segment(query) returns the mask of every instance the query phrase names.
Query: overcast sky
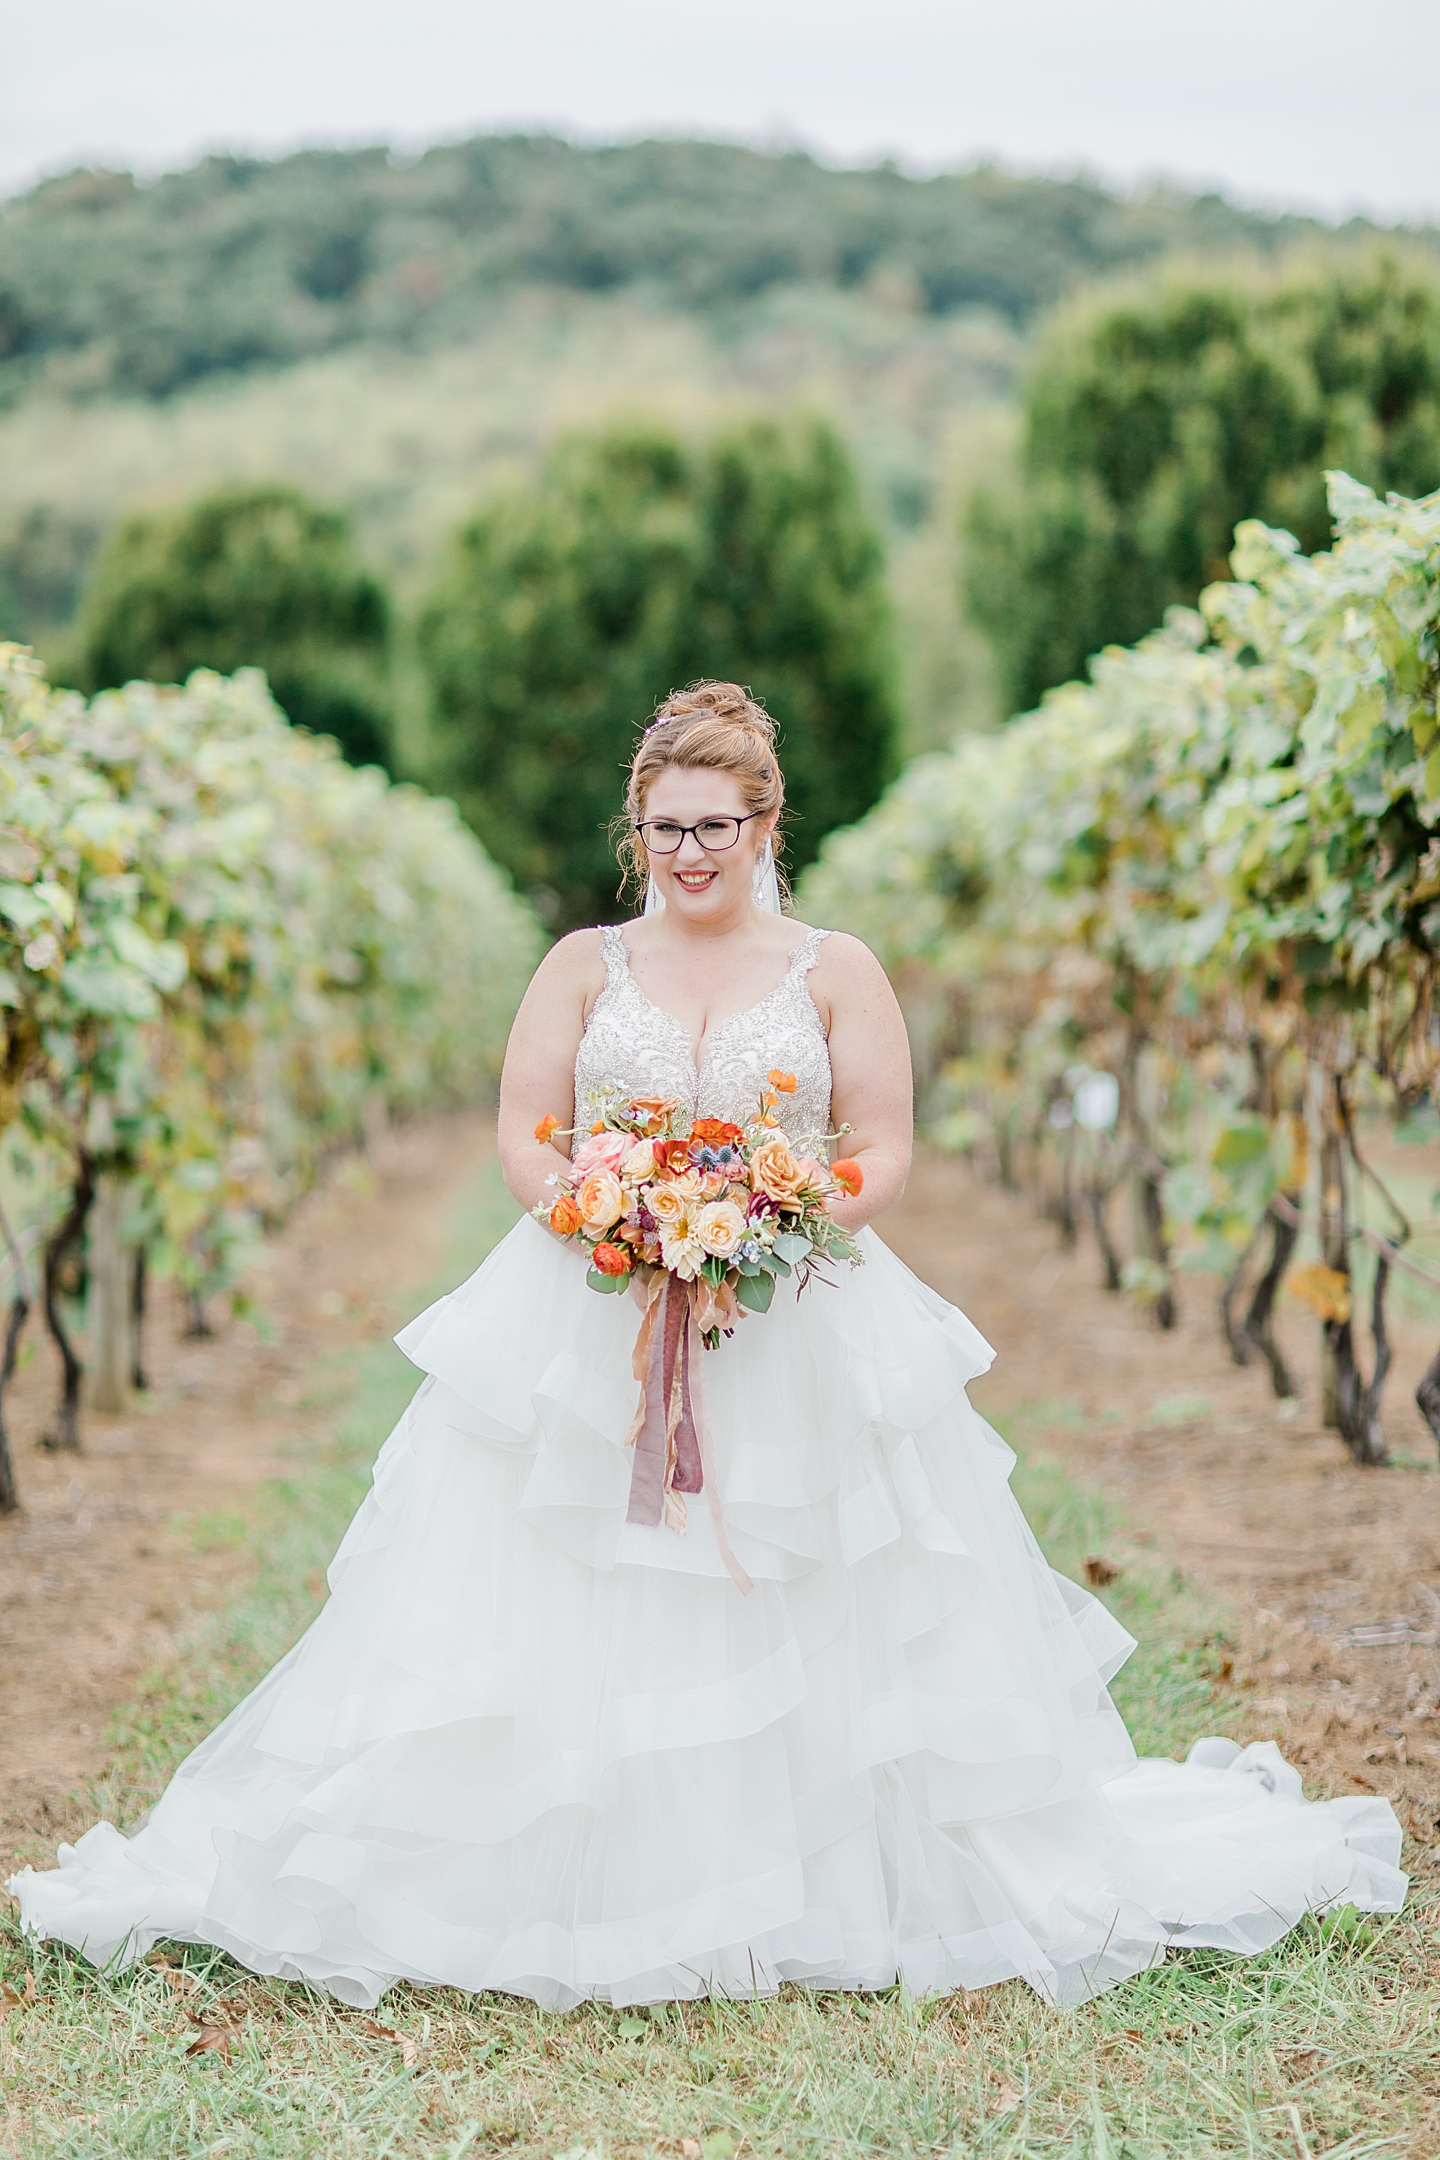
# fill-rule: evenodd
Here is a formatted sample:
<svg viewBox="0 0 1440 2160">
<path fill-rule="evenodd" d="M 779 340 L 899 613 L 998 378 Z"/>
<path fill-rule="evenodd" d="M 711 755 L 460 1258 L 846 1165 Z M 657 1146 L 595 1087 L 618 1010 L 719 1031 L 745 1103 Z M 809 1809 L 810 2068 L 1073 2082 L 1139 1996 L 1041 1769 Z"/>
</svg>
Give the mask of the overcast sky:
<svg viewBox="0 0 1440 2160">
<path fill-rule="evenodd" d="M 1440 0 L 1031 0 L 4 0 L 5 91 L 0 106 L 0 189 L 89 160 L 166 169 L 215 146 L 278 151 L 306 143 L 388 140 L 409 145 L 498 127 L 543 126 L 591 140 L 661 132 L 804 144 L 845 162 L 892 154 L 920 168 L 967 163 L 987 154 L 1018 168 L 1093 171 L 1126 183 L 1159 175 L 1221 187 L 1245 200 L 1394 217 L 1440 215 Z"/>
</svg>

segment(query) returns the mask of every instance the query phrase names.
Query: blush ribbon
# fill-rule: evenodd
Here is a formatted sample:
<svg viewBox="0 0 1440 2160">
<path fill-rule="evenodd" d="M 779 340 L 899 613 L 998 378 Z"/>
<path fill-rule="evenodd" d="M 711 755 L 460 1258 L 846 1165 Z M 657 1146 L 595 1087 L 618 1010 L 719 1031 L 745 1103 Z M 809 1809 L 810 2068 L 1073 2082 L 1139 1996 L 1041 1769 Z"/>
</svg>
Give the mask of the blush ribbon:
<svg viewBox="0 0 1440 2160">
<path fill-rule="evenodd" d="M 703 1364 L 705 1353 L 698 1309 L 700 1285 L 682 1283 L 667 1270 L 660 1270 L 649 1284 L 631 1364 L 642 1393 L 624 1443 L 635 1450 L 626 1520 L 648 1526 L 665 1525 L 682 1535 L 686 1525 L 685 1495 L 706 1492 L 720 1556 L 743 1595 L 755 1587 L 732 1551 L 725 1528 L 704 1395 Z"/>
</svg>

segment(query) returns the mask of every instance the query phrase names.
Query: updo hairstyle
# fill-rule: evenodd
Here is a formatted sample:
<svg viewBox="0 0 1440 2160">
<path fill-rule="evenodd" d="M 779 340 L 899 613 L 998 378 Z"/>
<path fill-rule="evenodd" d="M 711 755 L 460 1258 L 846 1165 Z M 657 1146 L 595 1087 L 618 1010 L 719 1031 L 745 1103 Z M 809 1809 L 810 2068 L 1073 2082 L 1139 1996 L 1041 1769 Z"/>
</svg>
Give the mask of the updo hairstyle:
<svg viewBox="0 0 1440 2160">
<path fill-rule="evenodd" d="M 643 890 L 649 869 L 648 854 L 635 826 L 641 819 L 650 785 L 668 768 L 726 772 L 738 781 L 748 814 L 764 816 L 784 809 L 784 782 L 775 750 L 775 724 L 769 713 L 737 683 L 705 680 L 671 693 L 656 711 L 634 754 L 626 794 L 627 829 L 619 841 L 619 852 L 625 872 L 622 893 L 632 877 Z M 782 843 L 778 826 L 772 841 L 778 859 Z"/>
</svg>

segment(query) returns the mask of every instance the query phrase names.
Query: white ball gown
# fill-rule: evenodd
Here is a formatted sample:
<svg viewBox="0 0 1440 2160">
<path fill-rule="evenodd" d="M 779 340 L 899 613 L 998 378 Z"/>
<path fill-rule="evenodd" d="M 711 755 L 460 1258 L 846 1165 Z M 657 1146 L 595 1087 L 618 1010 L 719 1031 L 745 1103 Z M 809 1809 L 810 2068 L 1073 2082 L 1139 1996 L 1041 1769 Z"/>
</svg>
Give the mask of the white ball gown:
<svg viewBox="0 0 1440 2160">
<path fill-rule="evenodd" d="M 636 1307 L 589 1290 L 581 1258 L 526 1217 L 462 1287 L 414 1320 L 398 1340 L 426 1377 L 376 1463 L 373 1485 L 330 1568 L 331 1599 L 302 1640 L 182 1766 L 143 1826 L 127 1839 L 106 1822 L 11 1884 L 27 1927 L 104 1963 L 141 1957 L 158 1937 L 219 1944 L 244 1964 L 371 2007 L 396 1980 L 522 1994 L 549 2008 L 774 1991 L 785 1980 L 819 1988 L 973 1989 L 1019 1976 L 1054 2004 L 1075 2004 L 1185 1944 L 1259 1952 L 1307 1913 L 1340 1901 L 1393 1912 L 1406 1892 L 1395 1815 L 1375 1797 L 1309 1804 L 1276 1747 L 1201 1740 L 1187 1762 L 1138 1760 L 1105 1687 L 1134 1644 L 1100 1604 L 1048 1568 L 1007 1487 L 1012 1453 L 968 1403 L 964 1389 L 993 1356 L 976 1330 L 866 1231 L 864 1266 L 797 1299 L 789 1285 L 703 1360 L 724 1524 L 752 1591 L 727 1575 L 707 1507 L 691 1503 L 687 1531 L 627 1523 Z M 770 1067 L 797 1074 L 783 1114 L 796 1140 L 829 1123 L 829 1056 L 806 978 L 823 932 L 807 936 L 775 992 L 716 1031 L 697 1075 L 685 1032 L 639 992 L 619 929 L 604 933 L 607 975 L 577 1060 L 577 1123 L 599 1088 L 678 1096 L 702 1116 L 748 1117 Z"/>
</svg>

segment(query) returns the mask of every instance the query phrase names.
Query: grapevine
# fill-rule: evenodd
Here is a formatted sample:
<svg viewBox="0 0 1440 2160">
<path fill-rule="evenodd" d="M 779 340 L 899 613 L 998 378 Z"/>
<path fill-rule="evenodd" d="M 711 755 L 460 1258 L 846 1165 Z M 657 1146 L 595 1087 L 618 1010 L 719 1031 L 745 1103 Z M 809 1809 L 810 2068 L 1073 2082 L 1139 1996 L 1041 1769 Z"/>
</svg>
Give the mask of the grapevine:
<svg viewBox="0 0 1440 2160">
<path fill-rule="evenodd" d="M 833 837 L 800 892 L 803 911 L 866 936 L 891 971 L 913 1027 L 934 1131 L 1014 1186 L 1029 1185 L 1070 1241 L 1082 1216 L 1095 1225 L 1110 1280 L 1174 1321 L 1176 1250 L 1223 1277 L 1222 1324 L 1233 1357 L 1262 1356 L 1278 1394 L 1296 1386 L 1273 1335 L 1273 1306 L 1304 1220 L 1316 1226 L 1320 1262 L 1289 1277 L 1323 1323 L 1325 1407 L 1359 1461 L 1385 1459 L 1378 1407 L 1389 1359 L 1384 1295 L 1409 1227 L 1370 1168 L 1356 1137 L 1355 1110 L 1371 1099 L 1412 1105 L 1430 1093 L 1440 1064 L 1440 726 L 1435 715 L 1440 594 L 1440 497 L 1382 502 L 1343 473 L 1330 475 L 1334 548 L 1307 559 L 1290 536 L 1250 522 L 1236 529 L 1232 576 L 1134 648 L 1098 655 L 1087 682 L 1067 684 L 1002 731 L 917 762 L 862 824 Z M 1371 1374 L 1361 1374 L 1350 1256 L 1358 1235 L 1377 1249 Z M 1108 1204 L 1122 1184 L 1134 1196 L 1132 1252 L 1121 1262 Z M 1440 1356 L 1417 1397 L 1440 1439 Z M 1353 1220 L 1361 1187 L 1387 1211 L 1383 1237 Z"/>
<path fill-rule="evenodd" d="M 76 1447 L 83 1364 L 68 1332 L 66 1296 L 85 1250 L 94 1276 L 97 1210 L 133 1257 L 132 1303 L 138 1312 L 148 1268 L 157 1263 L 181 1276 L 203 1331 L 207 1296 L 230 1281 L 247 1238 L 284 1214 L 330 1148 L 356 1139 L 376 1115 L 477 1098 L 493 1080 L 514 1006 L 538 952 L 538 926 L 448 804 L 343 762 L 333 744 L 290 727 L 255 670 L 228 679 L 199 671 L 180 689 L 137 684 L 85 700 L 49 686 L 33 656 L 13 644 L 0 647 L 0 1124 L 19 1131 L 43 1161 L 40 1287 L 64 1378 L 48 1444 Z M 0 1512 L 15 1505 L 2 1399 L 34 1293 L 25 1235 L 0 1206 L 0 1231 L 9 1249 L 10 1315 L 0 1370 Z"/>
</svg>

